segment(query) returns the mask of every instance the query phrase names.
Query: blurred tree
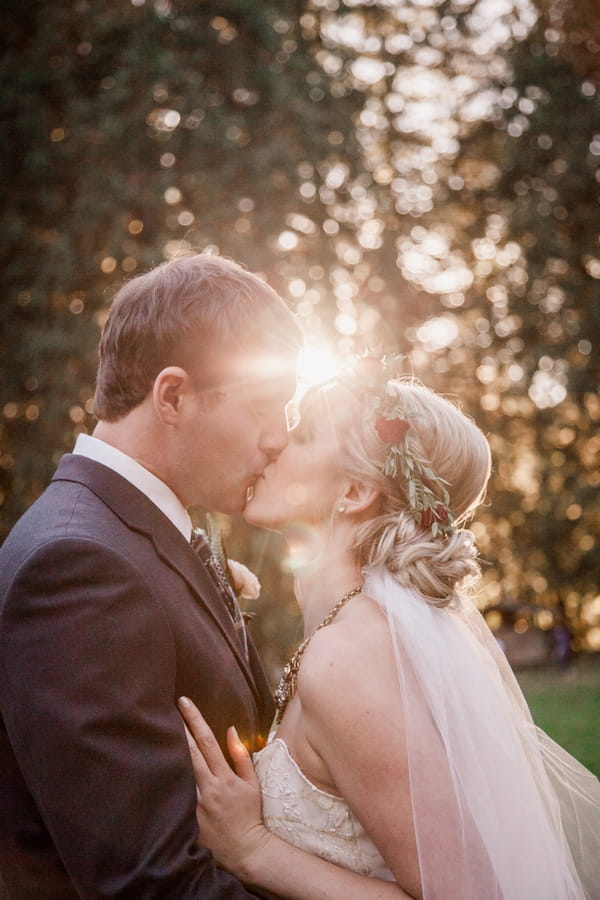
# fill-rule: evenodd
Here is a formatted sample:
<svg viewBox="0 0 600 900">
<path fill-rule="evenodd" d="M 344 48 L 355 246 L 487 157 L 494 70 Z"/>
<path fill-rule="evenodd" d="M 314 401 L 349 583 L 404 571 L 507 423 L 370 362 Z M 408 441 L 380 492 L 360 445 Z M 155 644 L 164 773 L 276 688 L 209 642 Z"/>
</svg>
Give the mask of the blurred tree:
<svg viewBox="0 0 600 900">
<path fill-rule="evenodd" d="M 5 214 L 1 253 L 6 286 L 0 313 L 0 537 L 47 483 L 59 458 L 80 430 L 90 430 L 97 340 L 111 297 L 123 279 L 183 250 L 213 247 L 259 271 L 291 301 L 312 338 L 329 337 L 342 355 L 368 344 L 406 352 L 417 376 L 459 399 L 490 432 L 496 459 L 489 507 L 475 524 L 486 567 L 485 602 L 534 600 L 562 608 L 581 646 L 600 648 L 600 607 L 595 560 L 600 536 L 598 439 L 599 398 L 598 205 L 600 16 L 592 0 L 508 0 L 500 6 L 483 0 L 224 0 L 111 0 L 99 9 L 87 0 L 34 1 L 5 11 L 5 48 L 0 63 L 0 107 L 6 135 L 1 191 Z M 276 538 L 224 521 L 230 552 L 258 569 L 266 585 L 258 638 L 264 649 L 275 644 L 274 666 L 297 636 L 288 602 L 290 583 L 276 561 L 282 549 Z"/>
<path fill-rule="evenodd" d="M 486 517 L 487 533 L 500 558 L 487 578 L 498 579 L 503 595 L 557 607 L 576 636 L 576 646 L 600 647 L 597 558 L 600 535 L 600 442 L 598 438 L 600 366 L 599 246 L 600 216 L 598 181 L 600 110 L 598 91 L 598 45 L 590 36 L 600 21 L 598 9 L 583 31 L 577 27 L 576 5 L 547 4 L 527 41 L 516 44 L 510 56 L 513 73 L 501 120 L 506 129 L 493 217 L 501 215 L 514 250 L 514 263 L 487 276 L 486 296 L 490 305 L 496 374 L 483 397 L 499 463 L 493 486 L 495 522 Z M 590 35 L 587 58 L 572 51 L 586 33 Z"/>
<path fill-rule="evenodd" d="M 368 297 L 410 356 L 411 368 L 426 381 L 455 396 L 489 431 L 496 459 L 488 510 L 474 523 L 486 565 L 483 602 L 553 606 L 575 633 L 575 646 L 600 649 L 600 604 L 596 563 L 600 536 L 598 437 L 600 353 L 598 282 L 600 276 L 598 174 L 600 120 L 599 63 L 600 12 L 593 4 L 556 2 L 491 4 L 481 1 L 328 4 L 315 0 L 329 52 L 343 60 L 346 82 L 365 95 L 356 123 L 366 168 L 355 182 L 348 175 L 346 208 L 355 207 L 356 187 L 364 208 L 366 195 L 376 212 L 345 217 L 353 224 L 357 263 L 353 278 L 365 288 L 381 275 L 381 295 Z M 393 294 L 396 266 L 413 288 Z M 540 621 L 548 628 L 554 620 L 546 615 Z"/>
</svg>

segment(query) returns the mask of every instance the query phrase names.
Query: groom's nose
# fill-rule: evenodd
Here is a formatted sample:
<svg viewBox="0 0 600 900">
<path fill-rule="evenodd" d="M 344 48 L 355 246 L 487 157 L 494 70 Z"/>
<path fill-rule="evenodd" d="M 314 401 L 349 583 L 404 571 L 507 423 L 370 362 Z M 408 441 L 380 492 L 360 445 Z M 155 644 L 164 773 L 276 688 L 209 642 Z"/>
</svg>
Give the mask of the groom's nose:
<svg viewBox="0 0 600 900">
<path fill-rule="evenodd" d="M 270 461 L 274 461 L 288 443 L 289 435 L 287 428 L 287 419 L 283 410 L 282 413 L 272 418 L 267 427 L 264 428 L 259 443 L 260 450 L 267 455 Z"/>
</svg>

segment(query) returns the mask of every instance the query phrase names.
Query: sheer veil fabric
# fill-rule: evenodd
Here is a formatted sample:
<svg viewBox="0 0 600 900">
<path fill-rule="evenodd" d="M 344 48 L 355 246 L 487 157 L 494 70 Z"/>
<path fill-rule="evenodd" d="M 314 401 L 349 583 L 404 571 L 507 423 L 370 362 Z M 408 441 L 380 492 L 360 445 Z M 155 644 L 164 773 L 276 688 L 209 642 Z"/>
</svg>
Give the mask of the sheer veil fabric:
<svg viewBox="0 0 600 900">
<path fill-rule="evenodd" d="M 366 568 L 363 593 L 373 599 L 387 615 L 392 637 L 403 706 L 409 765 L 410 787 L 424 900 L 598 900 L 600 896 L 600 781 L 535 726 L 515 677 L 479 611 L 466 597 L 453 607 L 435 608 L 418 594 L 399 585 L 386 568 Z"/>
</svg>

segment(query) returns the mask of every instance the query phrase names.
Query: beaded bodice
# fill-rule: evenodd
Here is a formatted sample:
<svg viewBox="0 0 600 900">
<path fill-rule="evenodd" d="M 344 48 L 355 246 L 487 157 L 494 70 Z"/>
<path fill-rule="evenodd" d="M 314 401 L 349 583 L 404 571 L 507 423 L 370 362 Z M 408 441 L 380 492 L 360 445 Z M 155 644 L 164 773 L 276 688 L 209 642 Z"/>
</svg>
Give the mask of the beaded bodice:
<svg viewBox="0 0 600 900">
<path fill-rule="evenodd" d="M 393 877 L 374 844 L 342 798 L 330 794 L 318 788 L 307 779 L 291 756 L 285 743 L 280 738 L 273 738 L 264 749 L 254 755 L 254 762 L 263 797 L 263 818 L 269 830 L 293 845 L 360 874 L 392 881 Z"/>
</svg>

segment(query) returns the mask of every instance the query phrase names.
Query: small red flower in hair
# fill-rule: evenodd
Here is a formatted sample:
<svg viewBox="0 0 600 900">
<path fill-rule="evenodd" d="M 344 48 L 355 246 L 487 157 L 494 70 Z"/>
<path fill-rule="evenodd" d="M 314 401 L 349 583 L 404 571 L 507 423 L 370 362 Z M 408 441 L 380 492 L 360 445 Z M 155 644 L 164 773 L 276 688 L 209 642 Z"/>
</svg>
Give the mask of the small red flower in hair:
<svg viewBox="0 0 600 900">
<path fill-rule="evenodd" d="M 435 507 L 435 515 L 438 520 L 444 522 L 448 520 L 448 510 L 443 504 L 439 503 Z"/>
<path fill-rule="evenodd" d="M 424 508 L 421 514 L 421 523 L 424 528 L 431 528 L 435 521 L 444 523 L 449 521 L 449 515 L 447 507 L 443 503 L 438 503 L 433 507 L 428 507 Z"/>
<path fill-rule="evenodd" d="M 434 515 L 433 511 L 430 507 L 426 507 L 428 508 L 423 509 L 421 516 L 421 523 L 424 528 L 429 528 L 432 526 L 434 519 Z"/>
<path fill-rule="evenodd" d="M 398 443 L 403 440 L 410 427 L 410 423 L 403 419 L 388 419 L 381 417 L 376 419 L 375 426 L 376 431 L 380 439 L 384 442 L 390 444 Z"/>
</svg>

